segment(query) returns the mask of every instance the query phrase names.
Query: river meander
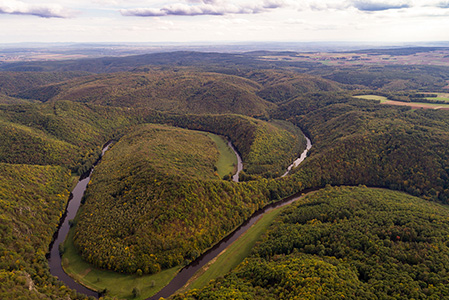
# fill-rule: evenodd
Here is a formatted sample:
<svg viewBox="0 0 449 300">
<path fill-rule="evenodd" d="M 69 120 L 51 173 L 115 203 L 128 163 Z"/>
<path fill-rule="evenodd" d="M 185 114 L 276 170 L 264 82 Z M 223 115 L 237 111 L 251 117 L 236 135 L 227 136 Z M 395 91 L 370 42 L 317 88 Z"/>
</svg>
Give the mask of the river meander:
<svg viewBox="0 0 449 300">
<path fill-rule="evenodd" d="M 65 215 L 63 216 L 58 230 L 54 237 L 53 241 L 50 246 L 48 260 L 50 268 L 50 273 L 54 276 L 58 277 L 68 287 L 86 295 L 98 297 L 98 293 L 87 288 L 77 282 L 63 271 L 61 262 L 60 249 L 66 238 L 70 228 L 69 220 L 71 220 L 75 218 L 77 212 L 93 171 L 93 167 L 88 173 L 81 177 L 79 181 L 71 193 L 71 195 L 67 206 Z M 109 147 L 111 143 L 107 143 L 102 149 L 102 157 Z"/>
<path fill-rule="evenodd" d="M 257 211 L 244 223 L 214 246 L 188 265 L 183 268 L 170 282 L 156 294 L 149 299 L 157 299 L 170 296 L 187 283 L 190 278 L 207 263 L 217 256 L 237 239 L 253 225 L 264 214 L 272 210 L 292 203 L 302 197 L 301 193 L 269 205 L 262 209 Z M 70 228 L 69 221 L 75 218 L 77 212 L 93 171 L 92 169 L 88 175 L 80 179 L 80 180 L 72 192 L 73 196 L 68 204 L 66 214 L 63 218 L 59 229 L 55 236 L 54 241 L 51 245 L 48 261 L 49 261 L 50 269 L 51 274 L 57 277 L 69 287 L 79 292 L 90 296 L 99 297 L 98 292 L 87 288 L 74 280 L 73 278 L 66 274 L 61 265 L 61 257 L 59 253 L 59 248 L 66 238 Z M 307 137 L 307 148 L 301 155 L 289 168 L 283 176 L 287 175 L 291 168 L 295 167 L 305 159 L 308 150 L 310 150 L 311 142 Z M 233 181 L 238 181 L 238 173 L 242 170 L 243 166 L 241 158 L 231 143 L 230 147 L 234 150 L 238 160 L 237 172 L 233 177 Z M 110 144 L 107 144 L 103 150 L 104 154 Z"/>
</svg>

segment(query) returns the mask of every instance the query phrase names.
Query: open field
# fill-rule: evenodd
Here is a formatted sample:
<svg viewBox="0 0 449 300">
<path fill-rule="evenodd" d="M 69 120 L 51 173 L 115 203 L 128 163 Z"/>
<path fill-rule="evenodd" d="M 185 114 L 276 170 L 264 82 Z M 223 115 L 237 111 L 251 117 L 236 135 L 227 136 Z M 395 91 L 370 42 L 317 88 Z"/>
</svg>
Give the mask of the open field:
<svg viewBox="0 0 449 300">
<path fill-rule="evenodd" d="M 384 104 L 400 106 L 408 106 L 413 108 L 414 109 L 421 109 L 419 108 L 428 109 L 449 109 L 449 103 L 448 104 L 429 103 L 415 102 L 404 102 L 400 101 L 388 100 L 388 98 L 382 96 L 372 95 L 357 95 L 359 96 L 354 96 L 355 98 L 371 100 L 379 100 L 381 104 Z M 436 100 L 444 100 L 444 98 L 437 97 L 439 98 L 429 98 L 427 99 Z M 449 102 L 449 97 L 447 100 Z"/>
<path fill-rule="evenodd" d="M 371 65 L 430 65 L 449 66 L 449 50 L 445 48 L 432 51 L 419 52 L 404 54 L 399 54 L 395 55 L 395 53 L 386 51 L 384 54 L 375 50 L 372 51 L 368 50 L 357 52 L 338 52 L 332 53 L 320 52 L 296 53 L 293 55 L 276 55 L 264 56 L 263 59 L 270 61 L 290 61 L 294 62 L 299 61 L 316 62 L 331 66 Z"/>
<path fill-rule="evenodd" d="M 430 100 L 439 101 L 444 101 L 449 102 L 449 93 L 428 93 L 431 94 L 436 94 L 439 96 L 435 97 L 427 97 L 426 99 Z M 427 94 L 426 92 L 425 94 Z"/>
<path fill-rule="evenodd" d="M 371 100 L 378 100 L 382 103 L 389 101 L 388 98 L 384 97 L 385 96 L 371 95 L 358 95 L 353 97 L 355 97 L 355 98 Z"/>
<path fill-rule="evenodd" d="M 237 163 L 237 158 L 233 150 L 229 148 L 225 140 L 221 137 L 217 135 L 211 133 L 207 133 L 207 137 L 208 136 L 214 141 L 218 149 L 219 153 L 219 157 L 215 165 L 216 166 L 218 175 L 222 178 L 230 173 L 234 174 Z"/>
<path fill-rule="evenodd" d="M 449 104 L 437 104 L 431 103 L 411 102 L 405 102 L 389 100 L 381 104 L 385 104 L 392 105 L 404 106 L 408 106 L 413 108 L 414 109 L 422 108 L 425 109 L 449 109 Z"/>
<path fill-rule="evenodd" d="M 427 98 L 425 99 L 440 101 L 444 101 L 449 102 L 449 97 L 437 97 L 435 98 Z"/>
</svg>

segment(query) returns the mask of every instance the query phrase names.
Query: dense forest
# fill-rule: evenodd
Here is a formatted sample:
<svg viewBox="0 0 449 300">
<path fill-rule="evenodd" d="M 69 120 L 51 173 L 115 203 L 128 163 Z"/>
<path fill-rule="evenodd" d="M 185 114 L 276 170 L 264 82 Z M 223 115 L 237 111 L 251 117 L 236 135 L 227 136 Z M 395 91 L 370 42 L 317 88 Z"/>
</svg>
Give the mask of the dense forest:
<svg viewBox="0 0 449 300">
<path fill-rule="evenodd" d="M 154 273 L 190 262 L 248 218 L 258 208 L 307 189 L 318 189 L 330 185 L 370 186 L 402 191 L 408 194 L 363 188 L 326 188 L 305 201 L 286 209 L 267 232 L 249 257 L 235 270 L 200 291 L 192 291 L 176 297 L 197 299 L 224 298 L 258 299 L 274 298 L 319 298 L 411 299 L 448 296 L 445 288 L 446 206 L 449 200 L 449 111 L 392 106 L 353 97 L 362 94 L 386 95 L 407 101 L 420 95 L 445 91 L 449 77 L 448 68 L 441 66 L 328 66 L 315 62 L 270 60 L 279 53 L 261 52 L 233 54 L 179 52 L 127 57 L 51 62 L 29 62 L 2 64 L 0 74 L 0 123 L 1 279 L 0 298 L 52 299 L 57 298 L 87 298 L 67 288 L 49 273 L 45 255 L 69 199 L 69 192 L 78 178 L 98 160 L 103 145 L 112 139 L 114 143 L 94 172 L 77 218 L 71 221 L 75 235 L 73 242 L 82 257 L 93 266 L 130 274 Z M 242 157 L 244 167 L 239 183 L 231 182 L 229 175 L 219 178 L 215 165 L 220 151 L 205 132 L 213 133 L 229 139 Z M 312 140 L 313 146 L 306 160 L 286 177 L 280 177 L 305 147 L 304 133 Z M 293 58 L 296 53 L 282 53 Z"/>
<path fill-rule="evenodd" d="M 447 237 L 449 226 L 448 220 L 449 212 L 447 207 L 397 192 L 363 187 L 327 187 L 285 209 L 274 222 L 246 260 L 229 274 L 212 282 L 202 290 L 196 290 L 174 297 L 174 299 L 427 299 L 443 299 L 448 297 L 449 291 L 446 283 L 448 279 L 447 260 L 449 259 Z"/>
<path fill-rule="evenodd" d="M 261 193 L 257 193 L 235 183 L 221 180 L 214 175 L 214 163 L 217 152 L 209 138 L 201 133 L 166 127 L 147 125 L 123 137 L 105 156 L 101 164 L 97 167 L 86 195 L 86 204 L 76 228 L 75 243 L 86 260 L 98 266 L 121 272 L 133 273 L 137 272 L 154 273 L 166 268 L 178 265 L 195 258 L 202 252 L 248 217 L 253 211 L 264 204 L 265 197 Z M 112 217 L 116 222 L 108 222 Z"/>
<path fill-rule="evenodd" d="M 67 289 L 55 278 L 49 272 L 46 254 L 54 232 L 65 209 L 71 183 L 70 176 L 70 171 L 58 166 L 40 166 L 0 163 L 0 202 L 1 214 L 0 220 L 1 248 L 0 292 L 2 299 L 37 299 L 69 296 L 73 299 L 77 294 Z"/>
</svg>

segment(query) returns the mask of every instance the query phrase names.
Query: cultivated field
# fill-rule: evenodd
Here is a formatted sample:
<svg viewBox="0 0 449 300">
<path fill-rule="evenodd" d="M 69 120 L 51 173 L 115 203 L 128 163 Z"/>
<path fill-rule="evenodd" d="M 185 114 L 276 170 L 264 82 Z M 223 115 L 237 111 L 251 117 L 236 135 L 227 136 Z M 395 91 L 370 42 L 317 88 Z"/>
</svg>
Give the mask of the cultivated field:
<svg viewBox="0 0 449 300">
<path fill-rule="evenodd" d="M 326 65 L 335 66 L 371 65 L 426 65 L 449 66 L 449 50 L 445 49 L 414 53 L 407 55 L 396 55 L 389 53 L 382 54 L 375 51 L 369 52 L 355 52 L 327 53 L 323 52 L 307 53 L 303 53 L 292 55 L 265 56 L 264 59 L 272 61 L 310 61 L 322 63 Z"/>
<path fill-rule="evenodd" d="M 388 98 L 382 96 L 372 95 L 357 95 L 359 96 L 354 96 L 355 98 L 371 100 L 379 100 L 381 104 L 384 104 L 400 106 L 408 106 L 413 108 L 411 109 L 449 109 L 449 103 L 448 104 L 431 103 L 413 102 L 404 102 L 400 101 L 388 100 Z M 440 98 L 440 95 L 448 95 L 446 94 L 439 94 L 439 97 L 435 98 L 428 98 L 426 99 L 437 100 L 444 100 L 446 101 L 446 98 Z M 447 100 L 449 102 L 449 97 Z"/>
</svg>

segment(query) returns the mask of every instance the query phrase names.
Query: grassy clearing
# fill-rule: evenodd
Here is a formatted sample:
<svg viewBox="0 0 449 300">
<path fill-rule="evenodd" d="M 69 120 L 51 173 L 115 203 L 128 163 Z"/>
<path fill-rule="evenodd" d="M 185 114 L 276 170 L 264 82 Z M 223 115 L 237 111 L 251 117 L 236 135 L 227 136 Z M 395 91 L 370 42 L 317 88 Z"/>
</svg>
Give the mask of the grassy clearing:
<svg viewBox="0 0 449 300">
<path fill-rule="evenodd" d="M 353 96 L 356 98 L 370 100 L 378 100 L 382 103 L 383 103 L 389 100 L 385 97 L 384 96 L 372 95 L 359 95 L 357 96 Z"/>
<path fill-rule="evenodd" d="M 152 296 L 169 283 L 179 270 L 179 267 L 168 269 L 156 274 L 140 276 L 135 275 L 123 274 L 96 268 L 83 260 L 76 250 L 73 244 L 73 238 L 74 230 L 71 229 L 64 245 L 65 251 L 62 260 L 65 272 L 82 284 L 94 290 L 103 291 L 106 287 L 107 291 L 107 295 L 113 296 L 122 299 L 145 299 Z M 141 292 L 139 297 L 134 298 L 132 292 L 135 287 Z"/>
<path fill-rule="evenodd" d="M 390 100 L 387 98 L 383 96 L 371 95 L 357 95 L 359 96 L 354 96 L 355 98 L 371 100 L 376 100 L 380 101 L 380 103 L 384 104 L 399 105 L 415 107 L 430 108 L 434 109 L 445 108 L 449 108 L 449 103 L 448 104 L 429 103 L 425 102 L 406 102 Z M 440 100 L 449 101 L 449 98 L 439 97 L 437 98 L 428 98 L 426 99 L 435 100 Z"/>
<path fill-rule="evenodd" d="M 216 143 L 219 153 L 219 157 L 216 163 L 217 172 L 222 179 L 226 175 L 230 173 L 234 174 L 237 163 L 237 158 L 233 150 L 229 148 L 226 141 L 221 137 L 217 135 L 210 133 L 205 133 Z"/>
<path fill-rule="evenodd" d="M 185 292 L 188 290 L 199 289 L 205 286 L 212 280 L 224 275 L 229 272 L 242 262 L 250 253 L 257 241 L 272 223 L 275 218 L 279 215 L 283 208 L 278 208 L 267 213 L 260 219 L 245 233 L 215 259 L 210 262 L 195 274 L 192 280 L 188 284 L 177 292 Z"/>
<path fill-rule="evenodd" d="M 437 93 L 439 92 L 434 93 L 430 92 L 431 93 L 423 93 L 426 94 L 435 94 L 438 96 L 436 97 L 428 97 L 425 99 L 429 100 L 440 101 L 444 101 L 449 102 L 449 93 Z"/>
<path fill-rule="evenodd" d="M 427 97 L 426 99 L 430 100 L 439 101 L 444 101 L 449 102 L 449 98 L 447 97 Z"/>
</svg>

